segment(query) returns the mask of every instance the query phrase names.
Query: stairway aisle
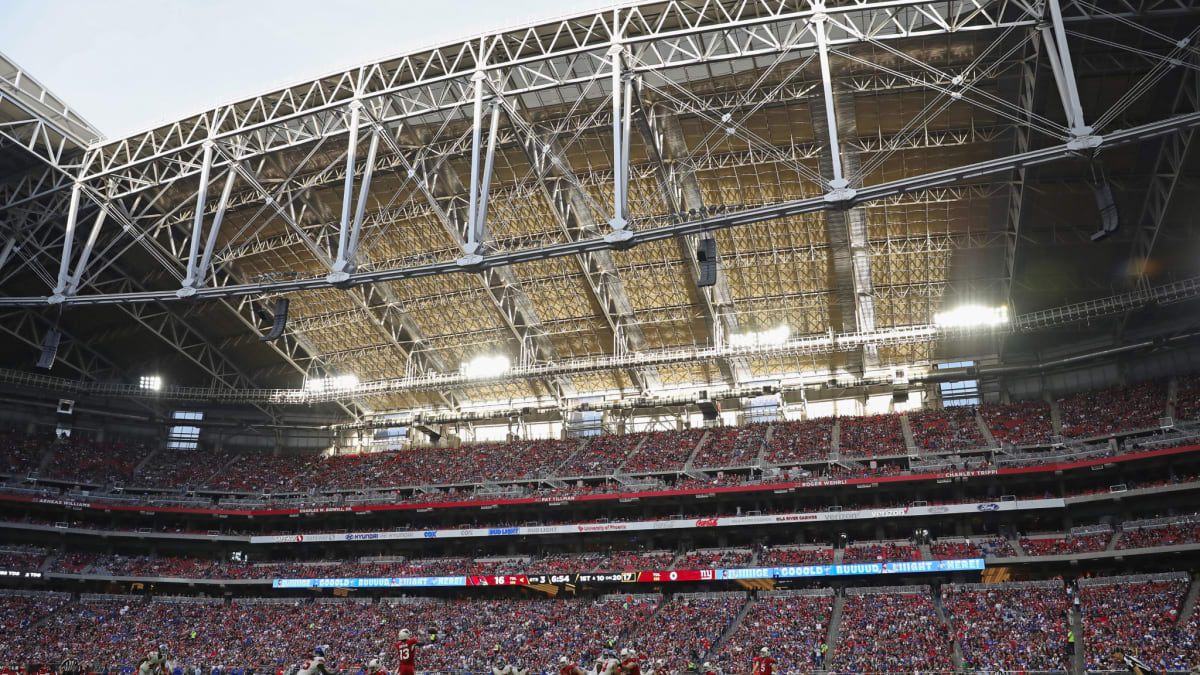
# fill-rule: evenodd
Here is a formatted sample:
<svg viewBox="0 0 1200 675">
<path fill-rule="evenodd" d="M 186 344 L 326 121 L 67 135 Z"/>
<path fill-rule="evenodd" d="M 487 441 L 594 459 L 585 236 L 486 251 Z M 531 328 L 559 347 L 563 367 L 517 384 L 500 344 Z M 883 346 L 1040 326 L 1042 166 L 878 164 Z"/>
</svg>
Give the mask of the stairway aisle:
<svg viewBox="0 0 1200 675">
<path fill-rule="evenodd" d="M 831 665 L 835 657 L 838 641 L 838 637 L 843 610 L 846 599 L 844 595 L 840 592 L 835 597 L 834 604 L 826 639 L 826 643 L 828 646 L 823 666 L 826 671 L 830 670 Z"/>
<path fill-rule="evenodd" d="M 943 625 L 947 626 L 952 642 L 952 662 L 955 672 L 964 672 L 964 661 L 960 643 L 956 638 L 956 634 L 946 615 L 942 604 L 940 592 L 937 588 L 930 591 L 933 593 L 932 600 L 937 614 Z"/>
<path fill-rule="evenodd" d="M 707 660 L 710 654 L 716 654 L 728 639 L 734 634 L 745 618 L 754 604 L 756 599 L 752 596 L 748 596 L 746 601 L 737 615 L 734 620 L 720 637 L 715 641 L 710 649 L 703 657 Z"/>
</svg>

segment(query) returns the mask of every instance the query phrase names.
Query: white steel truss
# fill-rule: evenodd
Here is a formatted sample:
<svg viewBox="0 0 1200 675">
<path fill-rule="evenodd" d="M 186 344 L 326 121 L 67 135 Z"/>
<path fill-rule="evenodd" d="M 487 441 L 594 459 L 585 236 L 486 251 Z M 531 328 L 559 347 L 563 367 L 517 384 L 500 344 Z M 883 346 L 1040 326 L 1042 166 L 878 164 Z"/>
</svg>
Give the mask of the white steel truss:
<svg viewBox="0 0 1200 675">
<path fill-rule="evenodd" d="M 625 247 L 673 238 L 685 234 L 695 234 L 836 208 L 844 208 L 923 190 L 948 186 L 1025 167 L 1036 166 L 1079 156 L 1073 141 L 1013 155 L 862 187 L 844 201 L 832 202 L 824 196 L 795 200 L 682 222 L 670 223 L 633 231 Z M 488 255 L 474 267 L 483 268 L 574 255 L 613 248 L 614 244 L 600 237 Z M 331 283 L 323 276 L 236 284 L 200 289 L 193 296 L 198 299 L 232 297 L 299 291 L 330 287 Z M 1200 112 L 1194 112 L 1113 132 L 1104 136 L 1103 143 L 1107 147 L 1159 138 L 1200 126 Z M 463 268 L 453 260 L 400 268 L 375 270 L 350 274 L 339 286 L 354 286 L 385 281 L 463 272 Z M 65 305 L 167 301 L 179 299 L 175 291 L 148 291 L 128 293 L 65 296 L 59 303 Z M 47 303 L 48 297 L 0 297 L 0 306 L 39 306 Z"/>
<path fill-rule="evenodd" d="M 1108 110 L 1083 110 L 1075 73 L 1098 69 L 1144 73 L 1146 83 L 1189 65 L 1190 43 L 1129 46 L 1084 30 L 1098 21 L 1151 34 L 1142 21 L 1197 16 L 1196 0 L 1162 0 L 1134 7 L 1117 0 L 992 0 L 777 0 L 663 0 L 516 29 L 363 66 L 231 104 L 127 138 L 66 147 L 50 123 L 0 125 L 0 142 L 18 143 L 40 166 L 0 183 L 0 283 L 24 273 L 46 284 L 47 294 L 0 298 L 0 308 L 155 303 L 150 317 L 171 315 L 165 303 L 221 301 L 258 335 L 267 303 L 277 294 L 336 287 L 351 305 L 294 318 L 283 342 L 270 345 L 295 372 L 318 374 L 370 352 L 391 351 L 451 406 L 466 399 L 459 373 L 433 342 L 465 344 L 468 351 L 506 331 L 518 346 L 521 372 L 545 373 L 544 388 L 559 399 L 575 394 L 570 371 L 536 370 L 563 357 L 556 345 L 569 332 L 586 333 L 588 317 L 540 308 L 522 281 L 524 263 L 572 257 L 580 270 L 553 273 L 580 284 L 611 332 L 617 360 L 646 352 L 657 324 L 707 325 L 708 330 L 657 340 L 663 344 L 705 344 L 730 387 L 752 379 L 744 353 L 721 351 L 749 304 L 721 277 L 714 288 L 648 297 L 629 278 L 663 279 L 670 264 L 696 282 L 696 238 L 719 230 L 767 232 L 769 248 L 738 250 L 732 261 L 751 267 L 771 259 L 796 261 L 788 288 L 774 262 L 775 287 L 752 300 L 788 298 L 780 308 L 805 313 L 803 334 L 839 303 L 846 334 L 876 334 L 876 297 L 941 296 L 948 282 L 941 276 L 876 281 L 875 253 L 949 256 L 956 246 L 1005 244 L 1004 279 L 967 281 L 1012 297 L 1027 168 L 1092 155 L 1097 149 L 1162 138 L 1169 177 L 1152 186 L 1136 250 L 1151 254 L 1160 225 L 1200 115 L 1193 95 L 1183 97 L 1171 117 L 1126 118 L 1139 86 Z M 870 211 L 990 199 L 1011 189 L 1005 230 L 872 235 Z M 423 278 L 466 274 L 492 314 L 483 326 L 428 335 L 408 312 L 413 300 L 394 290 Z M 926 108 L 897 132 L 856 129 L 864 98 L 882 92 L 928 97 Z M 370 342 L 321 351 L 305 333 L 337 327 L 339 320 L 370 326 Z M 972 45 L 973 62 L 923 60 L 903 50 L 926 37 Z M 1065 111 L 1061 120 L 1036 113 L 1037 54 L 1045 54 Z M 1013 151 L 986 161 L 953 160 L 912 171 L 900 158 L 933 147 L 976 158 L 1011 139 Z M 782 221 L 820 212 L 828 241 L 781 241 Z M 146 260 L 153 282 L 140 289 L 106 281 L 127 252 Z M 816 107 L 807 139 L 768 134 L 774 119 Z M 643 392 L 661 387 L 663 371 L 657 362 L 630 361 L 626 372 Z M 433 224 L 432 248 L 380 242 L 390 232 Z M 549 203 L 549 221 L 513 228 L 521 202 Z M 656 242 L 677 248 L 677 262 L 641 260 L 636 249 Z M 932 121 L 953 103 L 985 114 L 945 126 Z M 761 181 L 763 196 L 728 197 L 724 182 Z M 829 259 L 838 279 L 832 291 L 814 280 Z M 1077 47 L 1099 39 L 1123 48 L 1099 55 Z M 1018 80 L 1015 103 L 995 93 L 1002 81 Z M 702 141 L 688 135 L 685 125 L 710 131 Z M 875 342 L 857 341 L 868 362 Z"/>
</svg>

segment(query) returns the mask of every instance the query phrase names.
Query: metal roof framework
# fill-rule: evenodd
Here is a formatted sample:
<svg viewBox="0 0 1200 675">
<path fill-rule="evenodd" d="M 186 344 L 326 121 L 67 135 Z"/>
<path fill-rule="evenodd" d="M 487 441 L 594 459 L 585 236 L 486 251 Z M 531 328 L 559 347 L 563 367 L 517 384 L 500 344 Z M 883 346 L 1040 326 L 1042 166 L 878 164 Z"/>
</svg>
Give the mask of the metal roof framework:
<svg viewBox="0 0 1200 675">
<path fill-rule="evenodd" d="M 0 125 L 0 137 L 40 159 L 0 183 L 0 218 L 8 225 L 0 285 L 17 284 L 25 292 L 0 299 L 0 306 L 31 307 L 221 302 L 252 330 L 261 330 L 263 306 L 282 293 L 293 299 L 288 335 L 273 351 L 303 376 L 352 372 L 365 381 L 431 376 L 449 383 L 460 365 L 479 355 L 506 354 L 522 369 L 554 376 L 387 391 L 358 402 L 355 413 L 477 401 L 569 398 L 603 392 L 723 384 L 728 388 L 798 370 L 861 371 L 869 365 L 927 363 L 937 351 L 933 340 L 862 344 L 857 361 L 841 351 L 780 356 L 723 352 L 735 334 L 786 325 L 794 336 L 925 326 L 949 298 L 1012 304 L 1026 233 L 1028 170 L 1047 163 L 1120 151 L 1120 146 L 1160 137 L 1171 176 L 1161 178 L 1136 246 L 1152 248 L 1199 119 L 1193 94 L 1181 94 L 1168 112 L 1145 103 L 1181 73 L 1194 77 L 1195 60 L 1194 2 L 887 0 L 828 2 L 717 0 L 644 3 L 474 38 L 367 65 L 234 103 L 130 137 L 86 144 L 67 154 L 52 141 L 52 121 Z M 559 373 L 548 363 L 682 350 L 711 350 L 714 358 Z M 716 237 L 722 274 L 715 288 L 697 289 L 696 239 Z M 973 249 L 987 252 L 986 273 L 956 277 L 954 257 Z M 143 290 L 114 287 L 131 274 L 146 278 Z M 1105 77 L 1127 78 L 1124 92 L 1108 91 Z M 224 355 L 228 373 L 246 371 Z"/>
</svg>

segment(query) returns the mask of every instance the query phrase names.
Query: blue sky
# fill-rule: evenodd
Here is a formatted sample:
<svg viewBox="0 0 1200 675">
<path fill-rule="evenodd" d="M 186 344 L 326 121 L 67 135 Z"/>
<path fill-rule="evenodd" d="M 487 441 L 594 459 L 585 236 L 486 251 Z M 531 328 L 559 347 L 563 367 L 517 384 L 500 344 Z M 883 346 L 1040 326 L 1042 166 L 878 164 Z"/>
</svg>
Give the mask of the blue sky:
<svg viewBox="0 0 1200 675">
<path fill-rule="evenodd" d="M 419 48 L 508 27 L 611 6 L 614 0 L 262 0 L 0 0 L 0 49 L 58 95 L 110 138 L 122 136 L 220 104 L 266 91 L 278 85 L 316 77 L 332 71 Z"/>
</svg>

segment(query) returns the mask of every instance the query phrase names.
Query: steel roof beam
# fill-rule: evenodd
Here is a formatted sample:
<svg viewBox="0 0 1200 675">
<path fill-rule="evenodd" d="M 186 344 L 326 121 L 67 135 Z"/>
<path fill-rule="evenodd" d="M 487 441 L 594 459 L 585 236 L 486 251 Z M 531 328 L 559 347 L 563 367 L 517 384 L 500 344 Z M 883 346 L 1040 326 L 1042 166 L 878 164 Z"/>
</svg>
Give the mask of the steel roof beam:
<svg viewBox="0 0 1200 675">
<path fill-rule="evenodd" d="M 606 15 L 591 17 L 582 43 L 573 28 L 570 46 L 561 41 L 565 33 L 545 41 L 540 37 L 515 54 L 508 36 L 497 35 L 363 67 L 205 113 L 137 136 L 92 146 L 83 176 L 89 180 L 112 175 L 114 196 L 145 184 L 199 171 L 199 144 L 203 138 L 239 138 L 253 144 L 249 152 L 257 154 L 305 142 L 315 135 L 314 118 L 346 106 L 353 99 L 387 101 L 391 114 L 383 121 L 390 122 L 452 110 L 470 98 L 469 78 L 485 61 L 488 73 L 498 73 L 505 84 L 505 96 L 518 96 L 590 80 L 603 65 L 604 53 L 614 38 Z M 738 9 L 749 0 L 727 1 L 729 14 L 672 3 L 679 12 L 696 12 L 695 24 L 683 29 L 651 19 L 622 41 L 650 69 L 675 68 L 776 53 L 779 45 L 789 43 L 789 32 L 818 13 L 806 3 L 781 3 L 768 10 L 760 4 Z M 1038 20 L 1018 4 L 984 8 L 966 0 L 891 0 L 830 6 L 823 9 L 840 28 L 829 44 L 842 45 L 1030 25 Z M 1111 17 L 1088 12 L 1076 3 L 1064 8 L 1066 22 Z M 1184 0 L 1168 8 L 1157 7 L 1148 13 L 1169 16 L 1190 11 L 1190 0 Z M 622 24 L 642 21 L 642 7 L 617 10 Z M 533 39 L 533 27 L 521 39 Z M 583 20 L 579 16 L 566 21 L 570 24 Z M 361 77 L 365 88 L 355 86 Z M 795 47 L 812 48 L 808 42 Z"/>
<path fill-rule="evenodd" d="M 342 280 L 351 274 L 344 270 L 337 278 L 327 278 L 332 287 L 343 288 L 353 303 L 365 311 L 362 315 L 381 337 L 385 339 L 393 351 L 408 368 L 412 366 L 441 373 L 454 372 L 437 354 L 418 350 L 418 346 L 425 338 L 419 325 L 407 314 L 396 309 L 400 301 L 387 283 L 342 286 Z M 327 240 L 324 236 L 313 238 L 308 236 L 299 222 L 283 205 L 295 199 L 306 205 L 308 213 L 315 214 L 325 222 L 332 222 L 328 207 L 313 196 L 308 188 L 293 190 L 285 189 L 290 194 L 285 202 L 271 201 L 277 213 L 293 231 L 299 233 L 307 248 L 328 272 L 335 272 L 335 263 L 330 252 L 320 247 L 317 242 Z M 451 409 L 460 406 L 467 398 L 461 389 L 435 392 Z M 243 174 L 251 184 L 256 185 L 266 198 L 270 195 L 257 179 L 243 170 Z M 344 177 L 348 184 L 352 182 L 354 173 L 350 172 Z M 276 165 L 277 170 L 284 171 L 283 167 Z"/>
<path fill-rule="evenodd" d="M 1184 163 L 1188 158 L 1196 133 L 1193 127 L 1163 138 L 1150 175 L 1145 199 L 1136 222 L 1137 229 L 1131 254 L 1131 267 L 1135 272 L 1137 284 L 1144 289 L 1150 285 L 1147 270 L 1179 185 Z M 1193 68 L 1185 68 L 1171 108 L 1172 115 L 1200 109 L 1200 70 Z M 1200 57 L 1193 52 L 1190 62 L 1194 64 L 1200 63 Z"/>
<path fill-rule="evenodd" d="M 866 213 L 862 207 L 833 208 L 826 212 L 826 228 L 831 250 L 830 260 L 833 268 L 840 311 L 840 330 L 869 332 L 875 330 L 875 311 L 871 256 L 871 249 L 867 241 Z M 858 137 L 854 96 L 852 92 L 835 90 L 828 54 L 827 20 L 814 21 L 812 29 L 817 37 L 823 92 L 823 105 L 811 105 L 813 130 L 817 137 L 829 141 L 817 160 L 822 176 L 831 176 L 827 197 L 835 204 L 856 193 L 848 178 L 859 175 L 861 164 L 858 152 L 842 152 L 840 139 Z M 862 350 L 853 354 L 847 369 L 858 375 L 878 365 L 877 353 L 873 346 L 863 345 Z"/>
<path fill-rule="evenodd" d="M 633 96 L 637 110 L 635 121 L 655 171 L 664 204 L 671 214 L 691 213 L 706 213 L 703 195 L 695 170 L 680 166 L 690 151 L 677 115 L 664 114 L 648 105 L 639 86 L 634 82 Z M 731 292 L 724 274 L 718 274 L 715 284 L 709 288 L 699 288 L 700 270 L 697 254 L 697 241 L 699 237 L 695 235 L 680 235 L 675 241 L 695 293 L 699 300 L 710 341 L 714 344 L 740 333 L 739 321 Z M 734 387 L 753 378 L 744 360 L 723 358 L 716 361 L 726 383 Z"/>
<path fill-rule="evenodd" d="M 538 133 L 512 101 L 503 100 L 504 110 L 516 135 L 525 156 L 532 168 L 534 180 L 542 193 L 567 241 L 580 241 L 588 236 L 601 237 L 609 232 L 587 220 L 593 210 L 576 177 L 557 138 L 551 133 Z M 641 351 L 649 348 L 645 335 L 637 319 L 619 270 L 609 250 L 579 252 L 575 257 L 590 294 L 613 334 L 614 351 L 628 350 Z M 629 369 L 627 373 L 643 392 L 659 390 L 663 387 L 657 368 Z"/>
<path fill-rule="evenodd" d="M 900 195 L 976 181 L 983 177 L 1011 172 L 1017 168 L 1042 165 L 1078 156 L 1078 152 L 1064 143 L 1026 152 L 860 187 L 854 196 L 837 206 L 850 207 Z M 833 209 L 824 195 L 723 213 L 693 221 L 679 222 L 652 221 L 634 231 L 630 246 L 672 239 L 681 234 L 694 234 Z M 487 267 L 576 255 L 583 252 L 611 250 L 612 244 L 599 237 L 490 255 L 481 265 Z M 1200 111 L 1107 133 L 1103 138 L 1104 147 L 1116 147 L 1158 138 L 1186 129 L 1200 126 Z M 321 277 L 258 282 L 203 289 L 197 292 L 197 299 L 243 296 L 275 292 L 287 292 L 329 287 L 328 279 Z M 346 283 L 354 285 L 463 272 L 454 261 L 436 262 L 400 268 L 385 268 L 353 274 Z M 173 290 L 126 294 L 80 295 L 65 299 L 63 304 L 104 304 L 178 299 Z M 46 297 L 0 297 L 0 306 L 40 306 L 46 304 Z"/>
<path fill-rule="evenodd" d="M 1004 268 L 1006 279 L 1005 299 L 1010 308 L 1016 308 L 1011 288 L 1015 279 L 1019 246 L 1022 236 L 1023 215 L 1027 200 L 1027 167 L 1018 167 L 1013 174 L 1007 206 L 1005 226 L 1006 245 L 1005 249 Z M 1017 84 L 1017 103 L 1025 120 L 1030 121 L 1035 113 L 1038 67 L 1042 50 L 1041 42 L 1037 34 L 1030 37 Z M 1028 151 L 1033 131 L 1030 124 L 1014 126 L 1010 153 L 1020 154 Z"/>
<path fill-rule="evenodd" d="M 472 239 L 482 242 L 486 223 L 470 216 L 469 206 L 464 206 L 455 196 L 463 193 L 463 185 L 457 173 L 448 162 L 423 159 L 414 165 L 395 138 L 378 121 L 372 120 L 391 150 L 391 154 L 401 162 L 452 245 L 464 255 L 478 254 L 480 247 L 471 247 Z M 519 355 L 525 359 L 554 360 L 558 358 L 557 349 L 544 327 L 535 305 L 525 292 L 518 275 L 508 266 L 482 268 L 476 275 L 483 289 L 517 342 Z M 573 382 L 566 378 L 542 382 L 549 393 L 557 398 L 572 397 L 577 393 Z M 411 128 L 406 132 L 413 135 L 417 144 L 423 145 L 429 140 L 421 130 Z M 475 225 L 480 231 L 472 235 L 470 231 Z M 487 193 L 482 199 L 486 209 Z M 475 120 L 482 125 L 482 118 Z"/>
</svg>

